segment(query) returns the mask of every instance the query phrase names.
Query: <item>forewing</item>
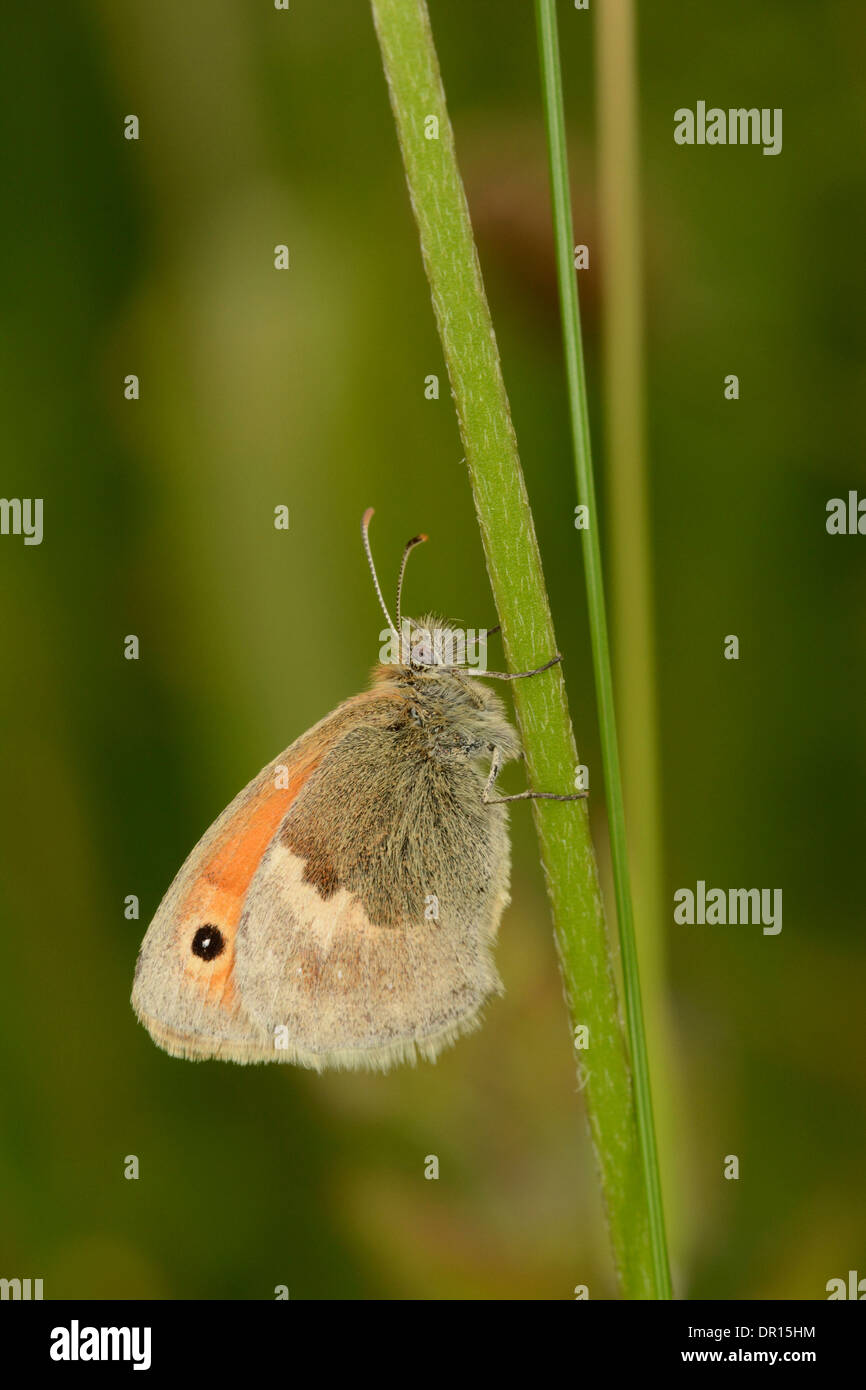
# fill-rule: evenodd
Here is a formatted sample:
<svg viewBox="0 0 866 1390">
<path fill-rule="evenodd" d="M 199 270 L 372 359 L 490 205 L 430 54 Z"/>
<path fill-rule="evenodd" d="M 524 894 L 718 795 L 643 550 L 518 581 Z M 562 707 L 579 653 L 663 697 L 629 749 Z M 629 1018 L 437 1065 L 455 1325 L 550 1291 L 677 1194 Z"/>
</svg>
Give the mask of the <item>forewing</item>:
<svg viewBox="0 0 866 1390">
<path fill-rule="evenodd" d="M 368 693 L 349 700 L 273 760 L 245 787 L 204 835 L 176 875 L 145 936 L 137 962 L 132 997 L 134 1011 L 159 1045 L 174 1055 L 193 1058 L 220 1057 L 243 1062 L 274 1060 L 272 1040 L 246 1009 L 235 976 L 236 937 L 245 902 L 254 877 L 284 817 L 330 748 L 360 719 L 376 717 Z M 214 928 L 222 942 L 222 949 L 209 960 L 194 953 L 195 934 L 205 927 Z"/>
</svg>

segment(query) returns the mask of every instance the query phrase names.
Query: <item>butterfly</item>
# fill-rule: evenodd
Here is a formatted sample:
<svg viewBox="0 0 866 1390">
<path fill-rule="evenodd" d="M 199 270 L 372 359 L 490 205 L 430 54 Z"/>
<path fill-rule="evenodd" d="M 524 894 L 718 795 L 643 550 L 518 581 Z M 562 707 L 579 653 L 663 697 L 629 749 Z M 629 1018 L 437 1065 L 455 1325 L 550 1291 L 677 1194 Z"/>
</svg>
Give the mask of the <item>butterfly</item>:
<svg viewBox="0 0 866 1390">
<path fill-rule="evenodd" d="M 398 1063 L 429 1059 L 479 1024 L 483 1004 L 504 990 L 491 955 L 500 920 L 509 899 L 510 853 L 505 802 L 536 797 L 570 801 L 586 795 L 531 792 L 496 797 L 495 782 L 503 764 L 522 755 L 519 740 L 500 699 L 466 669 L 464 633 L 440 619 L 403 620 L 400 607 L 408 554 L 428 537 L 415 535 L 404 548 L 397 588 L 396 623 L 384 602 L 369 543 L 370 508 L 362 519 L 362 539 L 378 600 L 388 625 L 389 657 L 375 668 L 370 689 L 345 701 L 272 761 L 242 790 L 202 837 L 172 882 L 142 942 L 135 973 L 131 1005 L 157 1045 L 175 1057 L 387 1070 Z M 541 674 L 561 659 L 558 655 L 533 672 L 484 672 L 485 678 L 514 679 Z"/>
</svg>

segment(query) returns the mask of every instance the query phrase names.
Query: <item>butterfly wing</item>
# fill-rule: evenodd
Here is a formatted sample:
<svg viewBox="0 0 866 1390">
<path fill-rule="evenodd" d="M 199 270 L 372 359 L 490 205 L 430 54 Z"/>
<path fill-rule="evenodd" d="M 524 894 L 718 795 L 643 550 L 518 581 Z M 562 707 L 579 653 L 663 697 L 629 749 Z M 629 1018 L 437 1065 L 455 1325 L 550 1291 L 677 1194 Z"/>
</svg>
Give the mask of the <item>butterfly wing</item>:
<svg viewBox="0 0 866 1390">
<path fill-rule="evenodd" d="M 142 944 L 132 996 L 133 1007 L 157 1044 L 175 1056 L 243 1061 L 285 1061 L 312 1067 L 382 1068 L 437 1052 L 477 1024 L 482 1003 L 502 989 L 490 951 L 508 895 L 509 850 L 504 807 L 483 805 L 479 773 L 466 762 L 433 760 L 418 739 L 404 698 L 380 689 L 354 697 L 270 764 L 240 793 L 197 845 L 170 887 Z"/>
<path fill-rule="evenodd" d="M 358 717 L 370 695 L 362 695 L 348 701 L 271 762 L 235 798 L 197 844 L 172 882 L 145 936 L 137 962 L 131 1002 L 136 1013 L 157 1044 L 172 1055 L 190 1058 L 221 1057 L 243 1062 L 273 1059 L 272 1041 L 246 1012 L 235 979 L 236 934 L 250 885 L 268 847 L 286 813 L 331 746 Z"/>
<path fill-rule="evenodd" d="M 508 895 L 509 850 L 504 808 L 482 804 L 480 775 L 464 761 L 438 765 L 401 724 L 354 727 L 327 754 L 288 811 L 251 884 L 238 933 L 236 979 L 249 1019 L 271 1042 L 275 1058 L 307 1066 L 382 1069 L 421 1055 L 431 1059 L 461 1034 L 477 1026 L 484 1001 L 502 989 L 490 951 Z"/>
</svg>

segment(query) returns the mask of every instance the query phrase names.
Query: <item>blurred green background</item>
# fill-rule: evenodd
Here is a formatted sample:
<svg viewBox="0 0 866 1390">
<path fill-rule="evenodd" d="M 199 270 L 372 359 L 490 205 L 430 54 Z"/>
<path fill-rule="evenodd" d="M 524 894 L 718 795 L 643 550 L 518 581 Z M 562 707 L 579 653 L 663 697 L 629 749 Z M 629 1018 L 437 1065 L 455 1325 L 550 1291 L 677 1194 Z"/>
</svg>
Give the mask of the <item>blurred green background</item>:
<svg viewBox="0 0 866 1390">
<path fill-rule="evenodd" d="M 140 938 L 175 870 L 212 819 L 263 763 L 367 679 L 382 626 L 359 544 L 359 515 L 375 504 L 374 549 L 389 593 L 404 539 L 423 527 L 432 539 L 409 566 L 407 608 L 442 611 L 475 627 L 495 617 L 367 4 L 220 0 L 98 1 L 7 9 L 0 59 L 5 214 L 0 224 L 3 496 L 44 497 L 44 544 L 0 537 L 3 720 L 0 1275 L 44 1278 L 46 1297 L 269 1298 L 280 1283 L 296 1298 L 569 1298 L 579 1282 L 600 1298 L 615 1291 L 529 811 L 513 810 L 514 884 L 497 956 L 508 994 L 490 1007 L 484 1029 L 429 1065 L 383 1077 L 178 1062 L 157 1051 L 127 1001 Z M 696 6 L 657 0 L 640 11 L 641 159 L 647 287 L 649 424 L 664 777 L 665 899 L 679 1124 L 672 1240 L 677 1291 L 692 1298 L 824 1297 L 826 1280 L 866 1266 L 863 888 L 865 540 L 825 534 L 825 502 L 865 483 L 862 459 L 866 41 L 857 0 Z M 582 760 L 599 765 L 569 448 L 532 6 L 433 0 L 430 9 L 545 565 Z M 591 13 L 560 9 L 577 238 L 593 249 L 580 281 L 598 463 L 603 459 L 595 186 Z M 697 103 L 784 108 L 784 152 L 675 146 L 672 112 Z M 712 885 L 783 888 L 784 929 L 675 927 L 671 895 L 702 878 Z M 592 807 L 603 875 L 607 841 L 601 794 Z M 740 635 L 740 662 L 721 659 L 725 634 Z M 274 271 L 273 247 L 288 243 L 292 269 Z M 726 373 L 740 375 L 740 401 L 723 400 Z M 140 636 L 140 661 L 122 659 L 127 633 Z M 140 375 L 141 400 L 123 399 L 126 374 Z M 125 895 L 140 896 L 141 921 L 124 920 Z M 126 114 L 139 115 L 141 140 L 123 140 Z M 722 1179 L 728 1153 L 740 1156 L 740 1181 Z M 424 1181 L 425 1155 L 439 1155 L 440 1181 Z M 124 1180 L 125 1155 L 139 1155 L 141 1179 Z M 279 503 L 290 506 L 290 531 L 272 527 Z M 440 400 L 424 399 L 427 374 L 440 375 Z"/>
</svg>

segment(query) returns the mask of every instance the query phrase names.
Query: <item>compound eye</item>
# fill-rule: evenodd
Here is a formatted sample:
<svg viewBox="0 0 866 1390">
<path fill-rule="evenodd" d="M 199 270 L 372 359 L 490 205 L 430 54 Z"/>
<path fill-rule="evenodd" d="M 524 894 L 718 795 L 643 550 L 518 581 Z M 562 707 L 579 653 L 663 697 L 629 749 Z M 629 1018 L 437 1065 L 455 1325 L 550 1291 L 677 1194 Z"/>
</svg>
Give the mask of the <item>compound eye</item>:
<svg viewBox="0 0 866 1390">
<path fill-rule="evenodd" d="M 198 928 L 193 938 L 192 945 L 193 954 L 206 961 L 211 961 L 220 955 L 225 948 L 225 940 L 221 932 L 215 925 L 208 924 Z"/>
</svg>

